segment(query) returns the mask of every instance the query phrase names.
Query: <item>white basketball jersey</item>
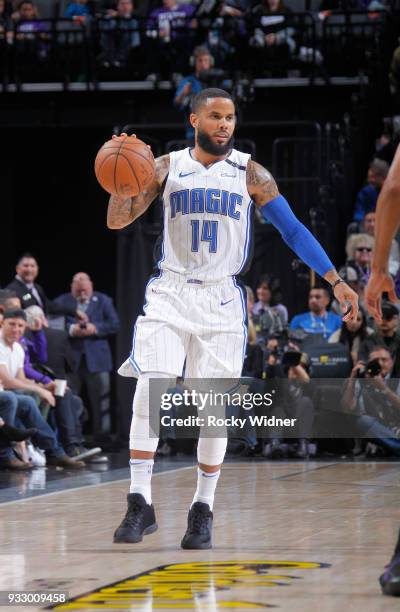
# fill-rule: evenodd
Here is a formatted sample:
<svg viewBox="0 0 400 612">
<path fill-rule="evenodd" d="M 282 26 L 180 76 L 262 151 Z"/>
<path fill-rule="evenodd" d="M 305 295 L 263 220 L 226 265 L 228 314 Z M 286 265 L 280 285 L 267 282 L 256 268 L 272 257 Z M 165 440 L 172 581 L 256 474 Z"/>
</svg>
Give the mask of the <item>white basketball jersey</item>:
<svg viewBox="0 0 400 612">
<path fill-rule="evenodd" d="M 248 258 L 250 242 L 252 201 L 248 193 L 246 181 L 246 170 L 250 155 L 234 150 L 230 154 L 226 159 L 216 162 L 207 168 L 193 158 L 189 148 L 170 153 L 170 168 L 163 195 L 164 215 L 164 228 L 161 258 L 158 264 L 160 269 L 180 274 L 194 281 L 214 281 L 239 274 L 244 267 Z"/>
</svg>

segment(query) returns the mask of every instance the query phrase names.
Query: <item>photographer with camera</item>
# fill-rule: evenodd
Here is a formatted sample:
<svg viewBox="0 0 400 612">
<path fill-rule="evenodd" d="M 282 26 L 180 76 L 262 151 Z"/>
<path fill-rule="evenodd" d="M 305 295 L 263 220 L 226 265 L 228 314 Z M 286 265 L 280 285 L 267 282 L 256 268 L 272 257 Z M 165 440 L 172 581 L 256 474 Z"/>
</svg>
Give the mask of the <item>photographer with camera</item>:
<svg viewBox="0 0 400 612">
<path fill-rule="evenodd" d="M 280 344 L 278 337 L 271 337 L 267 342 L 266 365 L 264 375 L 265 379 L 284 379 L 288 381 L 281 385 L 279 395 L 280 402 L 278 406 L 274 406 L 274 414 L 279 418 L 296 418 L 298 425 L 297 433 L 299 437 L 293 455 L 298 458 L 306 458 L 309 453 L 308 442 L 314 419 L 314 406 L 312 398 L 313 389 L 310 383 L 309 368 L 309 359 L 307 354 L 301 351 L 298 345 L 291 336 L 284 334 Z M 281 441 L 281 432 L 275 430 L 277 436 L 265 444 L 262 454 L 268 458 L 282 458 L 286 453 L 285 446 Z"/>
<path fill-rule="evenodd" d="M 358 358 L 362 361 L 366 361 L 369 352 L 376 346 L 385 346 L 389 351 L 393 360 L 393 377 L 400 378 L 400 340 L 399 317 L 399 311 L 395 305 L 385 300 L 382 304 L 382 319 L 375 322 L 376 331 L 361 343 Z"/>
<path fill-rule="evenodd" d="M 208 76 L 213 65 L 214 61 L 210 52 L 206 46 L 198 46 L 194 48 L 190 62 L 194 67 L 194 73 L 182 79 L 177 88 L 173 102 L 175 107 L 185 114 L 185 129 L 186 139 L 194 141 L 194 129 L 189 122 L 190 102 L 192 97 L 197 94 L 203 89 L 208 86 Z"/>
<path fill-rule="evenodd" d="M 350 377 L 346 382 L 342 403 L 343 408 L 353 416 L 350 422 L 359 437 L 366 438 L 378 446 L 400 457 L 400 440 L 395 438 L 400 430 L 400 413 L 399 380 L 393 377 L 394 363 L 389 349 L 384 346 L 376 346 L 369 353 L 367 362 L 359 361 L 352 370 Z"/>
</svg>

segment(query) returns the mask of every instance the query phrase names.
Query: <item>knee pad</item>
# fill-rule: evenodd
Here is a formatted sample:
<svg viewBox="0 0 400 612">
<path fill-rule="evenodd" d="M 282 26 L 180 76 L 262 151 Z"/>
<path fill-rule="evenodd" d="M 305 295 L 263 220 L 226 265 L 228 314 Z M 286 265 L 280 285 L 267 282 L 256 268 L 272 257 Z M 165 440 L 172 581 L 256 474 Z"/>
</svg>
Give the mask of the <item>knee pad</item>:
<svg viewBox="0 0 400 612">
<path fill-rule="evenodd" d="M 198 462 L 206 465 L 213 466 L 219 465 L 223 462 L 227 445 L 227 437 L 222 438 L 200 437 L 198 443 L 197 454 Z"/>
<path fill-rule="evenodd" d="M 133 411 L 130 432 L 130 438 L 129 449 L 139 450 L 151 452 L 155 452 L 158 444 L 158 438 L 153 433 L 151 436 L 151 430 L 149 424 L 149 405 L 150 401 L 149 382 L 150 378 L 165 379 L 165 391 L 171 386 L 175 380 L 170 375 L 162 373 L 144 373 L 139 376 L 133 401 Z"/>
</svg>

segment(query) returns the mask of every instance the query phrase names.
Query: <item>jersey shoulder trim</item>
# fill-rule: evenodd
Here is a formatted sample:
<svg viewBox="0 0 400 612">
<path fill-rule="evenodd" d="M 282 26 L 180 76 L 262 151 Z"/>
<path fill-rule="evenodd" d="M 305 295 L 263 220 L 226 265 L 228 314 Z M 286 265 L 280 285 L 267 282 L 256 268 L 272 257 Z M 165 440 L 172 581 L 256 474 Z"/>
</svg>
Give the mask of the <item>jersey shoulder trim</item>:
<svg viewBox="0 0 400 612">
<path fill-rule="evenodd" d="M 231 166 L 242 171 L 246 171 L 247 169 L 247 167 L 232 161 L 233 160 L 227 159 L 223 160 Z"/>
</svg>

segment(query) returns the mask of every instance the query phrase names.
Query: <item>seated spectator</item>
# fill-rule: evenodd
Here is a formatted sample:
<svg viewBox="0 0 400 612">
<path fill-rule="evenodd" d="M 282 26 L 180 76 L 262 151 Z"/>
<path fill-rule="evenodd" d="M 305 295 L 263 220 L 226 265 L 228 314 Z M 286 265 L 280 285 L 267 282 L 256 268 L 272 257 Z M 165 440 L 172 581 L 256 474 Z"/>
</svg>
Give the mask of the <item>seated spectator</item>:
<svg viewBox="0 0 400 612">
<path fill-rule="evenodd" d="M 71 457 L 82 459 L 101 453 L 101 448 L 89 449 L 85 448 L 81 424 L 85 411 L 81 398 L 73 394 L 68 387 L 62 396 L 57 395 L 56 379 L 63 380 L 67 378 L 65 367 L 60 368 L 56 363 L 56 370 L 52 369 L 48 356 L 48 345 L 46 333 L 47 322 L 43 312 L 38 306 L 32 306 L 25 310 L 27 317 L 27 332 L 20 340 L 25 352 L 24 372 L 27 378 L 40 384 L 55 396 L 55 421 L 60 441 L 67 454 Z M 48 329 L 49 336 L 65 339 L 64 344 L 66 350 L 72 351 L 67 340 L 67 334 L 61 330 L 54 330 Z"/>
<path fill-rule="evenodd" d="M 195 6 L 191 4 L 178 4 L 176 0 L 162 0 L 162 7 L 155 9 L 150 13 L 147 26 L 148 70 L 151 74 L 163 72 L 169 76 L 171 72 L 182 73 L 186 72 L 188 58 L 190 54 L 191 41 L 190 36 L 190 28 L 194 26 L 192 19 L 195 13 Z"/>
<path fill-rule="evenodd" d="M 346 250 L 347 256 L 346 267 L 355 269 L 360 283 L 366 286 L 371 272 L 371 266 L 372 252 L 374 244 L 374 240 L 369 234 L 351 234 L 347 240 L 346 245 Z"/>
<path fill-rule="evenodd" d="M 64 17 L 69 18 L 85 18 L 90 16 L 91 14 L 88 4 L 88 0 L 76 0 L 69 3 L 64 13 Z"/>
<path fill-rule="evenodd" d="M 286 307 L 280 301 L 280 292 L 276 282 L 267 275 L 263 275 L 260 279 L 256 292 L 258 301 L 254 305 L 252 311 L 254 315 L 260 314 L 264 309 L 269 308 L 281 319 L 282 326 L 286 326 L 288 321 L 288 312 Z"/>
<path fill-rule="evenodd" d="M 290 18 L 291 10 L 282 0 L 263 0 L 261 3 L 254 6 L 249 15 L 249 29 L 253 32 L 249 42 L 250 47 L 257 48 L 265 48 L 263 59 L 258 52 L 258 61 L 264 61 L 264 65 L 272 60 L 280 62 L 285 61 L 294 54 L 296 49 L 295 30 L 292 26 Z"/>
<path fill-rule="evenodd" d="M 330 294 L 328 289 L 315 287 L 310 290 L 308 299 L 309 311 L 298 315 L 294 316 L 289 325 L 290 329 L 301 329 L 308 334 L 322 334 L 326 339 L 336 331 L 341 328 L 342 320 L 340 316 L 327 310 L 330 300 Z"/>
<path fill-rule="evenodd" d="M 274 414 L 280 418 L 296 418 L 298 424 L 297 433 L 299 437 L 295 451 L 295 456 L 302 459 L 309 455 L 308 441 L 314 420 L 314 407 L 312 399 L 312 387 L 309 372 L 309 356 L 305 353 L 301 353 L 299 346 L 291 341 L 280 351 L 277 340 L 271 339 L 268 343 L 269 351 L 265 373 L 267 379 L 274 379 L 279 378 L 286 379 L 290 382 L 282 388 L 283 393 L 279 394 L 280 401 L 278 405 L 274 405 Z M 265 440 L 265 444 L 262 452 L 263 456 L 270 459 L 281 458 L 285 456 L 286 450 L 281 440 L 284 435 L 283 428 L 275 427 L 273 431 L 273 436 L 269 441 Z M 299 364 L 294 366 L 284 365 L 284 356 L 289 350 L 301 354 Z"/>
<path fill-rule="evenodd" d="M 51 300 L 46 296 L 42 287 L 36 283 L 36 279 L 39 273 L 39 267 L 35 258 L 30 253 L 26 253 L 19 258 L 16 268 L 16 275 L 13 281 L 8 284 L 6 288 L 16 293 L 21 301 L 22 309 L 34 305 L 40 306 L 43 310 L 46 316 L 49 314 L 56 315 L 64 315 L 76 318 L 84 322 L 87 321 L 87 317 L 83 311 L 79 310 L 74 310 L 70 307 L 66 307 Z"/>
<path fill-rule="evenodd" d="M 280 335 L 286 326 L 287 322 L 287 308 L 280 303 L 273 305 L 276 295 L 281 295 L 275 291 L 273 296 L 272 288 L 273 282 L 266 274 L 260 280 L 257 289 L 257 293 L 258 301 L 252 306 L 252 320 L 256 334 L 257 342 L 264 347 L 270 336 Z"/>
<path fill-rule="evenodd" d="M 88 318 L 88 323 L 75 323 L 74 317 L 67 317 L 67 326 L 75 359 L 74 372 L 68 376 L 69 384 L 75 394 L 80 395 L 85 387 L 89 398 L 93 426 L 93 432 L 95 436 L 104 433 L 109 433 L 111 429 L 110 396 L 110 372 L 112 368 L 112 358 L 108 338 L 116 333 L 119 327 L 119 320 L 110 297 L 102 293 L 93 290 L 93 284 L 88 274 L 82 272 L 77 274 L 73 277 L 70 293 L 59 296 L 55 301 L 60 307 L 84 311 Z"/>
<path fill-rule="evenodd" d="M 213 58 L 206 46 L 198 46 L 193 51 L 192 55 L 194 62 L 194 73 L 182 79 L 179 84 L 176 91 L 173 103 L 185 116 L 186 138 L 194 140 L 194 129 L 189 122 L 190 106 L 191 98 L 202 90 L 206 86 L 202 80 L 202 76 L 208 73 L 213 63 Z"/>
<path fill-rule="evenodd" d="M 12 308 L 12 301 L 10 302 L 12 299 L 17 297 L 15 293 L 15 292 L 12 291 L 7 289 L 0 289 L 0 326 L 1 328 L 2 319 L 4 311 Z M 20 302 L 18 302 L 17 309 L 19 306 Z"/>
<path fill-rule="evenodd" d="M 389 302 L 382 302 L 382 323 L 375 323 L 376 329 L 373 334 L 365 338 L 361 343 L 358 358 L 361 361 L 366 362 L 368 358 L 368 354 L 373 350 L 375 346 L 383 346 L 388 349 L 394 362 L 393 369 L 393 376 L 400 378 L 400 340 L 399 317 L 399 312 L 395 305 Z"/>
<path fill-rule="evenodd" d="M 22 461 L 15 456 L 11 443 L 14 442 L 21 442 L 29 438 L 37 433 L 36 429 L 18 429 L 9 424 L 15 422 L 17 411 L 17 397 L 11 392 L 0 390 L 0 469 L 5 468 L 15 470 L 28 470 L 33 468 L 28 462 Z"/>
<path fill-rule="evenodd" d="M 0 42 L 5 40 L 5 41 L 12 44 L 13 38 L 13 28 L 12 21 L 6 9 L 6 4 L 5 0 L 0 0 Z"/>
<path fill-rule="evenodd" d="M 343 408 L 352 414 L 349 421 L 354 432 L 360 437 L 371 440 L 376 445 L 400 457 L 400 441 L 397 437 L 399 429 L 400 401 L 399 392 L 399 382 L 394 372 L 394 363 L 390 351 L 384 346 L 377 345 L 367 354 L 365 362 L 358 362 L 353 369 L 350 377 L 346 382 L 342 402 Z M 372 361 L 379 362 L 379 373 L 367 370 L 365 365 Z M 364 372 L 360 381 L 360 370 Z"/>
<path fill-rule="evenodd" d="M 400 252 L 399 245 L 396 239 L 393 239 L 389 255 L 388 266 L 389 273 L 395 277 L 400 265 Z M 370 235 L 374 239 L 375 233 L 376 211 L 371 211 L 364 216 L 360 223 L 360 232 Z"/>
<path fill-rule="evenodd" d="M 131 50 L 140 46 L 139 22 L 135 18 L 134 5 L 132 0 L 118 0 L 117 7 L 115 13 L 99 23 L 101 34 L 101 40 L 100 42 L 102 50 L 101 59 L 104 67 L 110 67 L 111 65 L 118 68 L 127 64 Z"/>
<path fill-rule="evenodd" d="M 355 208 L 353 217 L 353 221 L 360 222 L 368 211 L 375 211 L 378 197 L 389 170 L 389 165 L 381 159 L 374 159 L 369 166 L 367 178 L 367 184 L 359 192 L 356 198 Z"/>
<path fill-rule="evenodd" d="M 10 425 L 20 424 L 29 428 L 34 428 L 38 431 L 32 436 L 33 443 L 45 450 L 48 464 L 73 469 L 80 469 L 86 465 L 82 462 L 73 460 L 68 457 L 58 441 L 55 433 L 41 415 L 34 399 L 25 393 L 38 395 L 52 406 L 55 406 L 55 398 L 48 390 L 26 378 L 24 372 L 24 351 L 19 342 L 26 329 L 26 316 L 24 310 L 8 310 L 3 313 L 3 322 L 0 332 L 0 382 L 6 390 L 12 390 L 15 394 L 17 405 L 16 419 L 15 423 L 11 422 Z"/>
<path fill-rule="evenodd" d="M 375 332 L 373 329 L 367 325 L 367 320 L 366 311 L 360 307 L 356 321 L 350 321 L 342 322 L 342 326 L 331 335 L 328 340 L 329 343 L 341 343 L 349 349 L 353 361 L 353 365 L 357 364 L 361 343 Z"/>
</svg>

